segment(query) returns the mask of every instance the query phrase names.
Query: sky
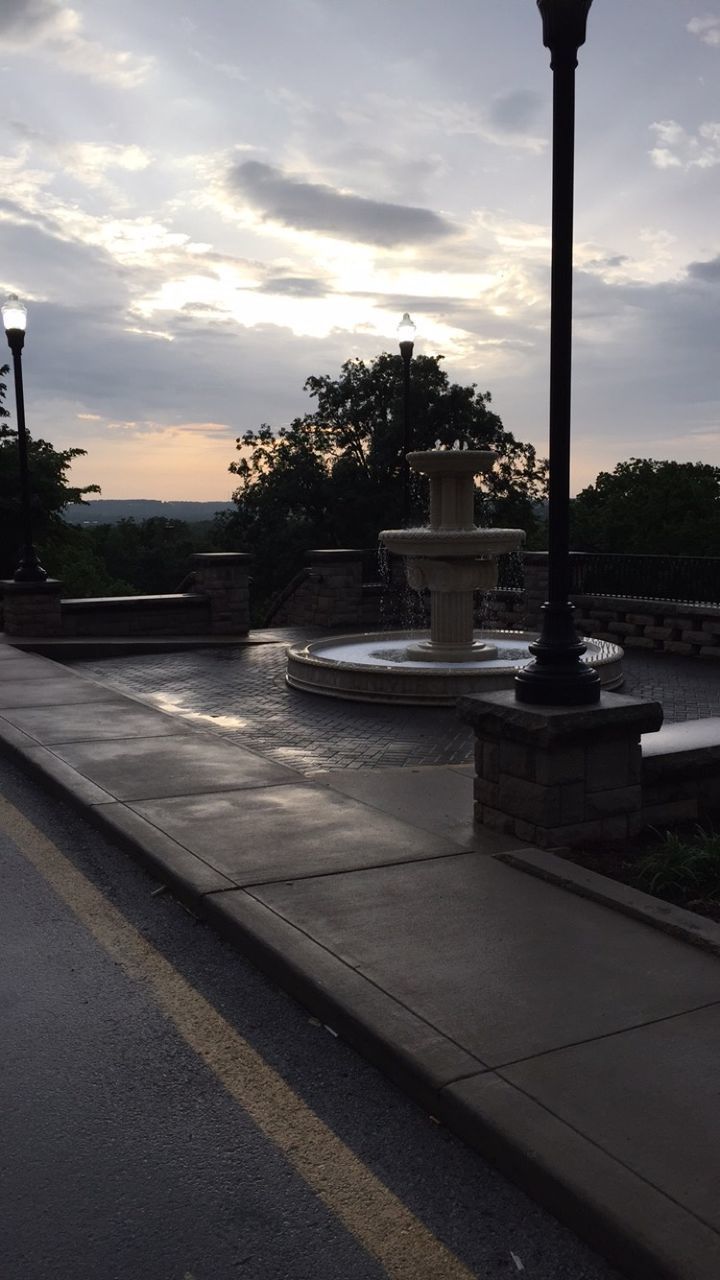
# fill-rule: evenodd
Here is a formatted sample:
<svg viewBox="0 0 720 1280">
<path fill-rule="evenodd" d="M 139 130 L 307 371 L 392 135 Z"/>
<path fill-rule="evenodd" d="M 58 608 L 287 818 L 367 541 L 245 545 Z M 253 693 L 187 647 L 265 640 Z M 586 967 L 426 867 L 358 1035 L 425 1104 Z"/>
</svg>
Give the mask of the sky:
<svg viewBox="0 0 720 1280">
<path fill-rule="evenodd" d="M 83 447 L 88 455 L 73 465 L 75 483 L 100 483 L 104 497 L 227 500 L 236 436 L 265 422 L 277 429 L 313 406 L 302 387 L 308 375 L 337 374 L 344 360 L 397 350 L 397 324 L 407 309 L 417 325 L 416 352 L 442 355 L 450 379 L 488 389 L 506 428 L 547 453 L 552 75 L 535 0 L 286 0 L 124 1 L 0 0 L 0 63 L 4 100 L 0 134 L 0 293 L 21 295 L 29 311 L 24 363 L 28 429 L 60 448 Z M 593 0 L 577 75 L 573 484 L 576 491 L 622 459 L 637 456 L 720 463 L 720 3 L 708 10 L 695 0 Z"/>
</svg>

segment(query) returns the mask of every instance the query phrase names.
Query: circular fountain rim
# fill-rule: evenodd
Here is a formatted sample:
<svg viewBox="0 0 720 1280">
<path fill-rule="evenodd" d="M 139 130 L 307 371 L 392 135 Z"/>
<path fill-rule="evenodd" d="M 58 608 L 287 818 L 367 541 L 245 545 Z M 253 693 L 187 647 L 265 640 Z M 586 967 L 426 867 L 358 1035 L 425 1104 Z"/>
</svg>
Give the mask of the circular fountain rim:
<svg viewBox="0 0 720 1280">
<path fill-rule="evenodd" d="M 508 661 L 505 666 L 490 666 L 481 659 L 474 662 L 446 665 L 438 662 L 374 665 L 323 656 L 322 649 L 329 646 L 357 645 L 361 643 L 388 644 L 399 640 L 416 641 L 430 632 L 401 630 L 384 632 L 359 632 L 338 636 L 326 636 L 288 647 L 286 681 L 292 687 L 306 692 L 357 701 L 404 705 L 450 706 L 462 695 L 510 688 L 516 672 L 530 659 L 529 655 L 520 662 Z M 622 683 L 622 648 L 614 643 L 584 636 L 583 641 L 594 649 L 582 660 L 600 670 L 604 690 L 619 688 Z M 537 631 L 498 630 L 479 632 L 479 637 L 487 642 L 518 641 L 528 644 L 537 638 Z"/>
</svg>

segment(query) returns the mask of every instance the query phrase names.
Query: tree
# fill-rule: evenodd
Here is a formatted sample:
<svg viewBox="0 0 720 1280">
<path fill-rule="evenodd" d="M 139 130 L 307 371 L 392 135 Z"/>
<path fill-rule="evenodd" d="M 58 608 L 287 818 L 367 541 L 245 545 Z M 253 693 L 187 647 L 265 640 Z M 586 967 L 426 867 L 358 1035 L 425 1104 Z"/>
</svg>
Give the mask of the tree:
<svg viewBox="0 0 720 1280">
<path fill-rule="evenodd" d="M 124 519 L 112 524 L 99 525 L 79 531 L 108 574 L 120 584 L 117 593 L 163 594 L 177 592 L 192 569 L 192 553 L 212 548 L 212 525 L 210 521 L 192 523 L 160 516 L 137 522 L 134 518 Z"/>
<path fill-rule="evenodd" d="M 369 364 L 357 358 L 344 363 L 338 378 L 309 376 L 304 388 L 316 402 L 314 409 L 275 434 L 267 424 L 245 433 L 236 443 L 241 456 L 229 466 L 240 482 L 233 496 L 237 510 L 218 521 L 218 542 L 243 546 L 255 554 L 255 575 L 265 596 L 286 582 L 311 547 L 374 547 L 381 529 L 402 524 L 403 388 L 401 356 L 382 353 Z M 537 530 L 537 507 L 546 491 L 546 463 L 538 459 L 534 447 L 516 440 L 491 408 L 491 395 L 472 386 L 451 385 L 439 357 L 419 356 L 412 362 L 411 415 L 413 449 L 452 446 L 456 440 L 469 448 L 494 450 L 498 458 L 492 473 L 477 479 L 476 521 Z M 425 523 L 429 502 L 424 479 L 413 480 L 413 519 Z"/>
<path fill-rule="evenodd" d="M 98 485 L 75 487 L 68 484 L 68 471 L 74 459 L 85 454 L 83 449 L 56 450 L 49 442 L 28 436 L 28 463 L 30 472 L 33 510 L 33 534 L 35 542 L 42 553 L 46 547 L 54 549 L 56 561 L 60 552 L 65 528 L 61 513 L 67 505 L 83 502 L 85 493 L 100 492 Z M 1 420 L 10 416 L 2 403 L 6 393 L 6 382 L 0 382 L 0 577 L 11 577 L 17 565 L 21 534 L 21 510 L 17 432 Z M 9 370 L 7 364 L 0 369 L 0 378 L 4 378 Z"/>
<path fill-rule="evenodd" d="M 720 468 L 708 464 L 633 458 L 617 464 L 613 472 L 600 472 L 594 484 L 583 490 L 572 503 L 572 545 L 578 550 L 621 553 L 720 556 Z"/>
</svg>

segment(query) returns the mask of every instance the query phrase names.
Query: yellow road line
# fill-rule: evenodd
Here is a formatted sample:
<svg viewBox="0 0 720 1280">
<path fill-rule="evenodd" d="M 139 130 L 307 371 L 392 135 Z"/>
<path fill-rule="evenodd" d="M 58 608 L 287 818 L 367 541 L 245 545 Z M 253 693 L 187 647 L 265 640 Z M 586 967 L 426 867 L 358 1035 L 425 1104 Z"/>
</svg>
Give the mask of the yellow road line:
<svg viewBox="0 0 720 1280">
<path fill-rule="evenodd" d="M 343 1223 L 369 1254 L 378 1260 L 392 1280 L 473 1280 L 474 1276 L 352 1152 L 275 1071 L 74 866 L 20 811 L 0 796 L 0 826 L 102 946 L 131 977 L 147 985 L 154 1000 L 187 1043 L 329 1209 Z"/>
</svg>

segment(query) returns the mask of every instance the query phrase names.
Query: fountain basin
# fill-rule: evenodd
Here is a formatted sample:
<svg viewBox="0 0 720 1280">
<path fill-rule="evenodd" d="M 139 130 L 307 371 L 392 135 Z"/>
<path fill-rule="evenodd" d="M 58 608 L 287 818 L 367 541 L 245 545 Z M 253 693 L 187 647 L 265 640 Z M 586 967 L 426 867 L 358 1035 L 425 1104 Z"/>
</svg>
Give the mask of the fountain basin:
<svg viewBox="0 0 720 1280">
<path fill-rule="evenodd" d="M 370 633 L 324 638 L 288 648 L 286 681 L 291 687 L 322 695 L 352 700 L 404 705 L 451 706 L 462 695 L 511 688 L 516 672 L 530 661 L 529 643 L 537 638 L 537 633 L 495 630 L 478 633 L 475 641 L 497 650 L 497 656 L 443 663 L 411 657 L 418 652 L 418 642 L 429 637 L 429 632 L 403 632 Z M 616 644 L 583 636 L 586 652 L 581 660 L 598 670 L 604 690 L 618 689 L 623 683 L 622 663 L 623 650 Z"/>
</svg>

